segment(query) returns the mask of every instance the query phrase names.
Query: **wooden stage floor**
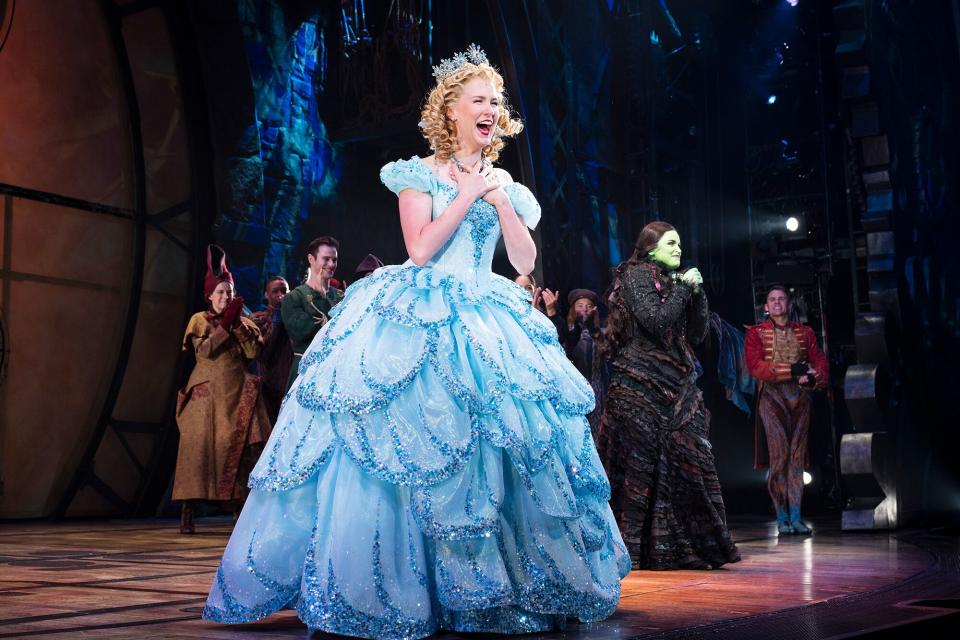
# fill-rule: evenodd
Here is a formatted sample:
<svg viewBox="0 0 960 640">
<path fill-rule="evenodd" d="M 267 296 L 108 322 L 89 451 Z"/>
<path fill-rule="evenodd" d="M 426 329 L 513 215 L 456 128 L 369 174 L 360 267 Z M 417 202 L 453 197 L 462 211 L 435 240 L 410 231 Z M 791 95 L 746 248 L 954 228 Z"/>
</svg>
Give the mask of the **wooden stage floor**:
<svg viewBox="0 0 960 640">
<path fill-rule="evenodd" d="M 600 624 L 572 625 L 566 632 L 543 637 L 571 639 L 682 638 L 816 638 L 839 637 L 945 615 L 954 623 L 951 606 L 960 595 L 959 539 L 948 532 L 842 533 L 828 522 L 819 523 L 814 537 L 777 539 L 771 523 L 758 520 L 732 520 L 732 528 L 744 560 L 715 571 L 632 572 L 623 583 L 623 598 L 616 614 Z M 231 526 L 229 520 L 199 520 L 197 535 L 179 536 L 175 523 L 165 520 L 0 524 L 0 638 L 168 638 L 251 639 L 304 638 L 305 628 L 292 611 L 284 611 L 254 625 L 222 626 L 200 620 L 200 611 Z"/>
</svg>

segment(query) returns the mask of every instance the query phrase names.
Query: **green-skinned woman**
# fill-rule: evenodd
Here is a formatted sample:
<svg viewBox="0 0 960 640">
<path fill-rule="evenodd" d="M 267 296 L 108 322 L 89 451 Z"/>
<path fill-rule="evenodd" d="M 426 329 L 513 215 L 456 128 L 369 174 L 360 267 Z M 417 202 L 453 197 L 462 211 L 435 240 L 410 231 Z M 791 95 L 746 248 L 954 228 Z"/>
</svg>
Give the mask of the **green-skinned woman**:
<svg viewBox="0 0 960 640">
<path fill-rule="evenodd" d="M 709 415 L 696 382 L 697 375 L 691 345 L 702 341 L 708 329 L 708 306 L 699 271 L 693 268 L 680 272 L 681 246 L 679 234 L 668 222 L 649 223 L 639 234 L 632 257 L 617 267 L 608 300 L 610 312 L 601 347 L 612 360 L 611 381 L 596 443 L 612 486 L 611 504 L 635 569 L 709 569 L 740 559 L 727 528 L 725 510 L 709 440 Z"/>
</svg>

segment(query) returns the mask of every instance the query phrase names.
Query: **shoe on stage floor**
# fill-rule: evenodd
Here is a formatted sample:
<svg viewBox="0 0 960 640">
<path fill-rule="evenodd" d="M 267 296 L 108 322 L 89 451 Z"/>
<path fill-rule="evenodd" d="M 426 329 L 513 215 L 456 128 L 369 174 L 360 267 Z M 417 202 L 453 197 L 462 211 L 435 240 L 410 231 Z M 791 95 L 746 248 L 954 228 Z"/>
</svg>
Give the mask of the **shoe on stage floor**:
<svg viewBox="0 0 960 640">
<path fill-rule="evenodd" d="M 193 516 L 193 506 L 185 502 L 182 506 L 181 513 L 181 518 L 179 530 L 181 534 L 193 534 L 195 531 Z"/>
<path fill-rule="evenodd" d="M 789 517 L 786 510 L 783 508 L 777 508 L 776 514 L 777 518 L 777 529 L 779 535 L 785 535 L 794 533 L 794 529 L 791 525 Z"/>
<path fill-rule="evenodd" d="M 812 534 L 812 528 L 807 523 L 802 520 L 799 507 L 791 506 L 789 516 L 790 523 L 793 533 L 804 535 L 808 535 Z"/>
</svg>

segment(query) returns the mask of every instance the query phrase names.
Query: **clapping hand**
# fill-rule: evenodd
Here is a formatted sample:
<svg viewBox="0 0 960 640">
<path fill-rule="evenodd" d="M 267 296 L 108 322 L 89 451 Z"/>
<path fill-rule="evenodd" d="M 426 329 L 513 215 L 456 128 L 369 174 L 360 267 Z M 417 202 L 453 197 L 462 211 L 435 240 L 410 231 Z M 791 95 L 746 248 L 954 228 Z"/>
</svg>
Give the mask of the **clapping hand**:
<svg viewBox="0 0 960 640">
<path fill-rule="evenodd" d="M 535 287 L 532 293 L 532 300 L 531 302 L 533 307 L 539 310 L 543 310 L 542 287 Z"/>
<path fill-rule="evenodd" d="M 223 312 L 221 319 L 221 325 L 226 331 L 230 332 L 240 324 L 240 316 L 243 308 L 244 300 L 241 296 L 236 296 L 229 302 Z"/>
<path fill-rule="evenodd" d="M 262 334 L 257 333 L 253 328 L 241 322 L 237 324 L 233 331 L 234 335 L 238 337 L 242 341 L 255 339 L 263 345 L 264 341 Z"/>
<path fill-rule="evenodd" d="M 592 334 L 600 330 L 599 309 L 595 307 L 589 311 L 584 318 L 583 323 Z"/>
<path fill-rule="evenodd" d="M 558 292 L 544 288 L 541 293 L 541 297 L 545 307 L 548 316 L 554 316 L 557 312 L 557 308 Z"/>
</svg>

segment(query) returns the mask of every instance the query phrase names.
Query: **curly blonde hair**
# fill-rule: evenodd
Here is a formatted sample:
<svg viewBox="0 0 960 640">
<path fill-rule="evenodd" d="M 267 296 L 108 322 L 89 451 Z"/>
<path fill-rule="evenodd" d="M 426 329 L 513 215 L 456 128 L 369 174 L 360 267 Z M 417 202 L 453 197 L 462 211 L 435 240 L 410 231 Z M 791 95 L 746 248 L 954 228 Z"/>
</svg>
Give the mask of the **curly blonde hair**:
<svg viewBox="0 0 960 640">
<path fill-rule="evenodd" d="M 464 85 L 471 80 L 478 78 L 490 81 L 500 96 L 494 134 L 491 144 L 484 146 L 481 151 L 483 157 L 492 162 L 497 160 L 505 144 L 504 138 L 513 136 L 523 131 L 523 123 L 517 118 L 512 117 L 509 106 L 504 95 L 504 82 L 502 76 L 492 66 L 466 63 L 456 71 L 439 82 L 430 92 L 421 113 L 421 126 L 423 135 L 430 145 L 438 160 L 444 161 L 449 159 L 459 148 L 454 122 L 447 116 L 447 109 L 458 101 L 462 94 Z"/>
</svg>

